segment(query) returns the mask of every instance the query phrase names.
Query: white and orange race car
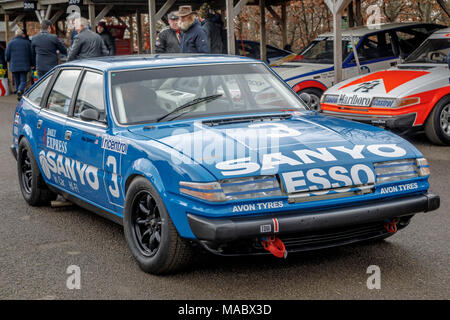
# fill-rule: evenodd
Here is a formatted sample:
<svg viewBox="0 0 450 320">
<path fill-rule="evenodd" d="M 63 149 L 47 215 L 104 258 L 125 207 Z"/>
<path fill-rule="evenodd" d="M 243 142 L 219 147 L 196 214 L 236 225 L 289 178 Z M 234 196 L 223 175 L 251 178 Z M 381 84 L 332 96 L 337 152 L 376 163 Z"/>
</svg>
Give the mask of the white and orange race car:
<svg viewBox="0 0 450 320">
<path fill-rule="evenodd" d="M 433 143 L 450 145 L 450 75 L 448 58 L 450 49 L 450 27 L 435 32 L 416 49 L 402 64 L 390 69 L 352 78 L 337 84 L 326 91 L 321 99 L 321 109 L 324 114 L 355 120 L 385 127 L 392 130 L 405 132 L 414 129 L 424 128 L 427 136 Z"/>
</svg>

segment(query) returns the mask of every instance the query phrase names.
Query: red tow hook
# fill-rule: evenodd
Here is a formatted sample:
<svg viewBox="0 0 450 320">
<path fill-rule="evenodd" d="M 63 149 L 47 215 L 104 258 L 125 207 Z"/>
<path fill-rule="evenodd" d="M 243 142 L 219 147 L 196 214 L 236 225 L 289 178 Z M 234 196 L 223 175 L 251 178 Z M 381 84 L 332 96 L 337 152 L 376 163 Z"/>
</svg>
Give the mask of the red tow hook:
<svg viewBox="0 0 450 320">
<path fill-rule="evenodd" d="M 398 219 L 395 219 L 391 220 L 387 220 L 384 225 L 386 230 L 390 233 L 396 233 L 398 229 L 397 228 L 397 224 L 398 224 L 400 220 Z"/>
<path fill-rule="evenodd" d="M 283 242 L 278 238 L 274 236 L 268 236 L 270 237 L 265 237 L 261 239 L 261 242 L 265 250 L 266 250 L 270 252 L 275 256 L 279 258 L 286 258 L 288 253 Z"/>
</svg>

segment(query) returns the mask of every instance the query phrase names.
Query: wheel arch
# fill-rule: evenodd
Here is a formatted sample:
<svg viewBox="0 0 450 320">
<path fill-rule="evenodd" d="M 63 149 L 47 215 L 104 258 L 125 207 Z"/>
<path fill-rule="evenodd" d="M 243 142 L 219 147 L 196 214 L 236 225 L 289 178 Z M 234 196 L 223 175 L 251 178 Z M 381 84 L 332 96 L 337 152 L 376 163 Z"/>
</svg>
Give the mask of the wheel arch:
<svg viewBox="0 0 450 320">
<path fill-rule="evenodd" d="M 321 82 L 317 80 L 303 80 L 292 87 L 293 90 L 297 93 L 298 93 L 303 90 L 311 88 L 318 89 L 322 91 L 323 92 L 325 92 L 327 89 L 326 85 Z"/>
<path fill-rule="evenodd" d="M 450 92 L 448 92 L 440 95 L 436 95 L 430 104 L 432 107 L 429 108 L 426 113 L 424 119 L 423 124 L 425 125 L 430 115 L 438 103 L 442 101 L 444 99 L 450 99 Z"/>
</svg>

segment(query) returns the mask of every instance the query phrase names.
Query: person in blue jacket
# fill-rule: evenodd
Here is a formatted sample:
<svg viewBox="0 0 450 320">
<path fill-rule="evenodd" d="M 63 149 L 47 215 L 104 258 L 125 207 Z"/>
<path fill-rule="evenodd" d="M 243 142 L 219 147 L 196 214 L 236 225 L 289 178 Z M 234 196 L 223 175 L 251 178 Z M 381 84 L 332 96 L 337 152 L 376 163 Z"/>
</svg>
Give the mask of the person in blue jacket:
<svg viewBox="0 0 450 320">
<path fill-rule="evenodd" d="M 38 35 L 34 36 L 31 43 L 32 55 L 35 66 L 38 73 L 38 77 L 41 77 L 55 66 L 58 64 L 58 51 L 63 54 L 67 54 L 67 50 L 55 34 L 51 34 L 52 21 L 48 20 L 43 20 L 41 24 L 41 31 Z"/>
<path fill-rule="evenodd" d="M 15 37 L 8 44 L 6 49 L 5 56 L 6 61 L 10 63 L 9 69 L 12 72 L 15 84 L 17 96 L 20 99 L 22 95 L 26 88 L 27 82 L 27 76 L 29 72 L 33 65 L 32 55 L 31 48 L 31 44 L 29 40 L 24 37 L 24 32 L 20 29 L 15 30 Z"/>
<path fill-rule="evenodd" d="M 181 53 L 210 53 L 209 43 L 207 36 L 200 23 L 196 18 L 191 6 L 180 6 L 179 10 L 176 14 L 180 19 L 180 28 L 183 32 L 181 43 Z"/>
</svg>

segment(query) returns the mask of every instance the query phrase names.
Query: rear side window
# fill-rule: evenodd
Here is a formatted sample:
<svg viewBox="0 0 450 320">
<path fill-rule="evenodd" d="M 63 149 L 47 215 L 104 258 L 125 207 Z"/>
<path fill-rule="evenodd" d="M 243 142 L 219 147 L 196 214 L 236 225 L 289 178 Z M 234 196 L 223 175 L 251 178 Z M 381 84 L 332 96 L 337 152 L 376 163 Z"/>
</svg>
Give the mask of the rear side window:
<svg viewBox="0 0 450 320">
<path fill-rule="evenodd" d="M 51 78 L 51 75 L 44 80 L 40 83 L 27 94 L 27 98 L 31 101 L 38 105 L 40 105 L 46 89 L 52 77 Z"/>
<path fill-rule="evenodd" d="M 74 112 L 75 117 L 79 118 L 79 114 L 85 110 L 89 109 L 93 109 L 99 112 L 100 117 L 99 120 L 104 122 L 105 118 L 105 110 L 103 88 L 103 75 L 96 73 L 87 71 L 84 76 L 81 84 L 75 105 Z"/>
<path fill-rule="evenodd" d="M 81 71 L 79 70 L 62 70 L 59 75 L 49 95 L 47 102 L 47 109 L 63 114 L 67 114 L 69 110 L 70 105 L 76 83 Z"/>
</svg>

